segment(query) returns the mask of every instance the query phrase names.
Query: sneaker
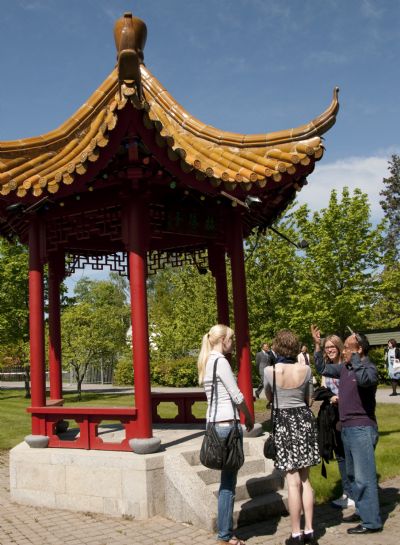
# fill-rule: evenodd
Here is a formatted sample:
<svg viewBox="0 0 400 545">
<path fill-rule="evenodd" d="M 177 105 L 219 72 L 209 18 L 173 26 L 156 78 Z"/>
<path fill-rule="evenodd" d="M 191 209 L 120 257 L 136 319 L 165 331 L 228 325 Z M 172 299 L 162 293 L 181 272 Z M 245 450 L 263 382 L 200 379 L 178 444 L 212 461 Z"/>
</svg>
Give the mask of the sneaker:
<svg viewBox="0 0 400 545">
<path fill-rule="evenodd" d="M 336 508 L 345 509 L 352 507 L 355 507 L 355 502 L 345 494 L 344 493 L 341 497 L 331 502 L 331 505 Z"/>
<path fill-rule="evenodd" d="M 355 512 L 351 514 L 351 515 L 343 517 L 342 520 L 343 522 L 347 523 L 360 522 L 361 520 L 360 516 L 358 512 Z"/>
</svg>

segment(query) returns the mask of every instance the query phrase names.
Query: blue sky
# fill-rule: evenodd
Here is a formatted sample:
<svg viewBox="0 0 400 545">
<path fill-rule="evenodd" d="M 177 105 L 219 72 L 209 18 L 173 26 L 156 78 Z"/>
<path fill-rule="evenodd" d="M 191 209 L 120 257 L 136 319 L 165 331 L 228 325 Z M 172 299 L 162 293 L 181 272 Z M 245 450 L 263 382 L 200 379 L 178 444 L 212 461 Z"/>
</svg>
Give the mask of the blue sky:
<svg viewBox="0 0 400 545">
<path fill-rule="evenodd" d="M 333 88 L 339 85 L 341 106 L 336 125 L 326 134 L 326 153 L 300 195 L 301 202 L 307 202 L 315 210 L 326 205 L 332 188 L 359 187 L 370 194 L 374 220 L 380 218 L 379 195 L 390 154 L 400 152 L 398 129 L 400 117 L 399 83 L 400 65 L 400 2 L 395 0 L 188 0 L 0 0 L 1 15 L 0 30 L 0 141 L 38 135 L 56 128 L 86 100 L 114 67 L 115 50 L 112 32 L 114 21 L 126 11 L 131 11 L 146 22 L 149 31 L 144 62 L 174 97 L 191 113 L 203 121 L 222 129 L 246 133 L 268 132 L 297 126 L 307 122 L 323 111 L 330 102 Z"/>
</svg>

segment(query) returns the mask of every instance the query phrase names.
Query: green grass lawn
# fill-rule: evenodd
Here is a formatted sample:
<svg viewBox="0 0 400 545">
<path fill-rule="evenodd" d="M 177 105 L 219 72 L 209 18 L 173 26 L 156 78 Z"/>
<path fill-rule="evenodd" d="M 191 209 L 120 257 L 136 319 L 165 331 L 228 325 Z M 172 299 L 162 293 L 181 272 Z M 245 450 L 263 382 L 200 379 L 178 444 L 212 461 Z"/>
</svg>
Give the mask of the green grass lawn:
<svg viewBox="0 0 400 545">
<path fill-rule="evenodd" d="M 400 458 L 400 410 L 397 405 L 383 404 L 378 404 L 377 409 L 380 437 L 376 452 L 377 468 L 380 480 L 383 481 L 399 475 L 398 462 Z M 30 404 L 30 400 L 24 399 L 24 392 L 20 390 L 0 390 L 0 406 L 2 418 L 2 424 L 0 428 L 0 449 L 9 449 L 23 440 L 24 436 L 31 432 L 30 416 L 25 410 Z M 324 479 L 321 475 L 321 466 L 312 467 L 311 478 L 315 493 L 317 503 L 325 502 L 339 496 L 341 492 L 340 478 L 336 462 L 332 461 L 327 466 L 328 479 Z M 82 392 L 82 401 L 78 401 L 76 393 L 65 393 L 65 406 L 134 406 L 134 397 L 130 394 L 107 394 Z M 174 403 L 163 403 L 158 410 L 163 417 L 173 417 L 176 413 L 176 407 Z M 197 417 L 204 417 L 207 403 L 203 402 L 194 404 L 193 411 Z M 260 400 L 255 403 L 255 411 L 265 412 L 265 400 Z"/>
</svg>

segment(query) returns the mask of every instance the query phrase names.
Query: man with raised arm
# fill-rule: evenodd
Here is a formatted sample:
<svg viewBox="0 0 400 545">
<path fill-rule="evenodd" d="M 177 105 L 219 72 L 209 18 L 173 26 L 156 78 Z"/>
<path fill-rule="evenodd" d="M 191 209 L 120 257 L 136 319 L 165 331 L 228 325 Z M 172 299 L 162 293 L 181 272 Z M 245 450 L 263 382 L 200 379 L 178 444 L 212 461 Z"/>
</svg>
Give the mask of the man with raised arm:
<svg viewBox="0 0 400 545">
<path fill-rule="evenodd" d="M 346 468 L 347 474 L 352 486 L 352 496 L 356 505 L 356 511 L 352 516 L 342 518 L 344 522 L 360 522 L 357 526 L 348 529 L 347 534 L 367 534 L 382 531 L 382 521 L 380 516 L 375 457 L 375 448 L 378 441 L 378 431 L 375 413 L 376 402 L 375 398 L 378 381 L 378 374 L 375 364 L 368 359 L 369 343 L 365 335 L 354 333 L 345 340 L 343 354 L 344 363 L 336 364 L 325 364 L 322 354 L 320 332 L 317 326 L 310 326 L 315 345 L 315 353 L 314 358 L 316 370 L 322 375 L 340 379 L 339 388 L 339 413 L 341 428 L 341 434 L 345 452 Z"/>
</svg>

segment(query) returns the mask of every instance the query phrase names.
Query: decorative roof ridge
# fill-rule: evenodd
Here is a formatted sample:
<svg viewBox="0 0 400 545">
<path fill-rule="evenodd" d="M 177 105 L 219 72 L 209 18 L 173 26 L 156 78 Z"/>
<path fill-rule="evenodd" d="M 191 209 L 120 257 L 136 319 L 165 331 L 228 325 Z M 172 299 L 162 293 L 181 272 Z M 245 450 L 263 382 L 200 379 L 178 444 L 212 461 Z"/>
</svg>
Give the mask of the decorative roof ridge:
<svg viewBox="0 0 400 545">
<path fill-rule="evenodd" d="M 0 155 L 11 154 L 18 152 L 22 152 L 28 154 L 33 151 L 42 152 L 48 147 L 53 150 L 67 144 L 70 140 L 79 136 L 90 124 L 101 110 L 108 106 L 113 99 L 118 87 L 117 84 L 118 78 L 116 69 L 114 69 L 83 105 L 77 110 L 63 123 L 58 128 L 39 136 L 9 141 L 0 141 Z"/>
<path fill-rule="evenodd" d="M 146 66 L 141 65 L 142 81 L 146 101 L 149 105 L 146 109 L 152 108 L 149 102 L 150 97 L 177 123 L 194 136 L 222 146 L 234 146 L 240 148 L 274 146 L 306 139 L 324 134 L 334 125 L 339 108 L 338 94 L 339 88 L 334 88 L 332 101 L 326 110 L 307 124 L 295 128 L 263 134 L 241 134 L 220 130 L 205 124 L 187 112 L 161 84 Z"/>
</svg>

